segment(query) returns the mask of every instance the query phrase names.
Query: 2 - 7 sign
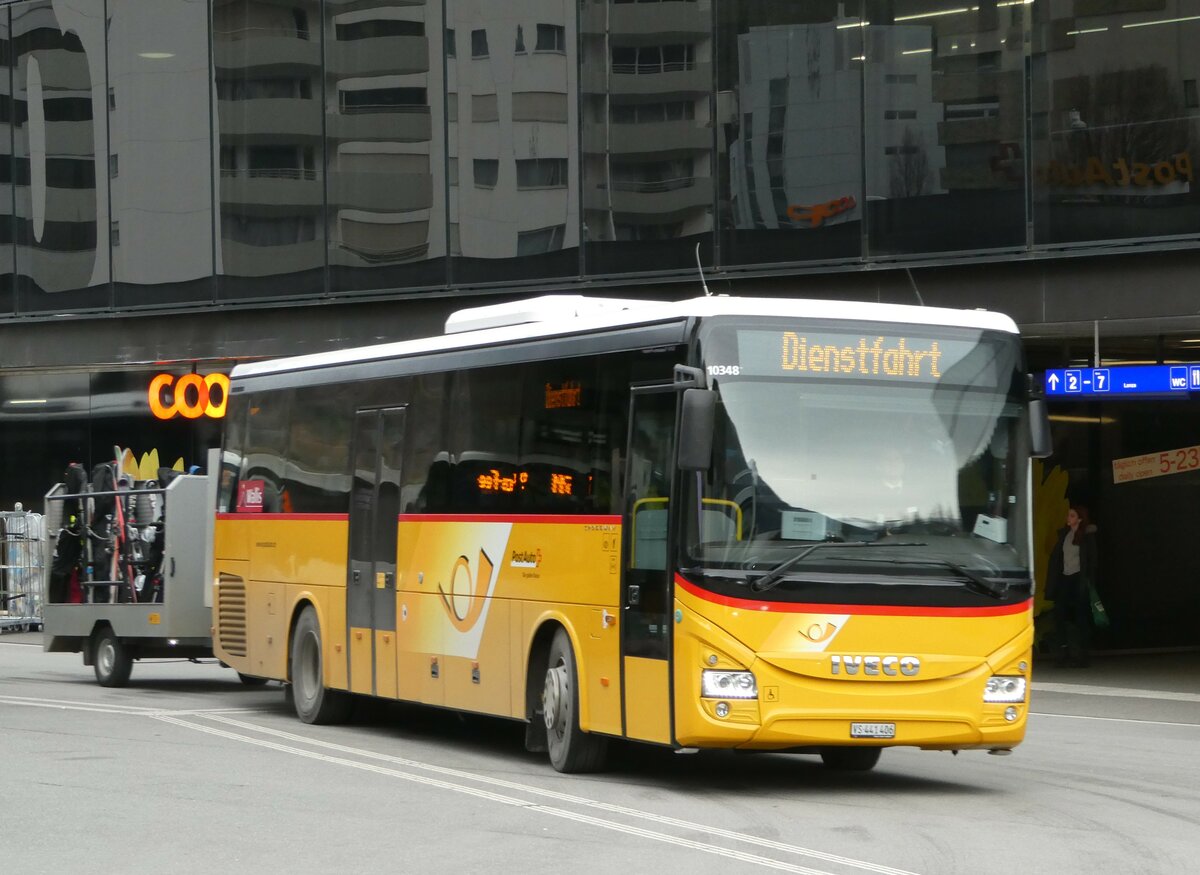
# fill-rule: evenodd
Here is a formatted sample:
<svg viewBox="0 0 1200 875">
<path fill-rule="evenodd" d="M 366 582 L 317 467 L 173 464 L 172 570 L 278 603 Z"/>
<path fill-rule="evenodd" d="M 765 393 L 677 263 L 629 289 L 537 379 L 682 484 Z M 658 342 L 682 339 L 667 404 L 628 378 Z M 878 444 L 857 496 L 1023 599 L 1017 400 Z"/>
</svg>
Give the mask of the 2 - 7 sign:
<svg viewBox="0 0 1200 875">
<path fill-rule="evenodd" d="M 1046 371 L 1044 381 L 1046 396 L 1066 399 L 1075 396 L 1156 395 L 1186 394 L 1190 392 L 1200 392 L 1200 363 L 1172 365 L 1122 366 L 1107 368 L 1073 368 Z"/>
</svg>

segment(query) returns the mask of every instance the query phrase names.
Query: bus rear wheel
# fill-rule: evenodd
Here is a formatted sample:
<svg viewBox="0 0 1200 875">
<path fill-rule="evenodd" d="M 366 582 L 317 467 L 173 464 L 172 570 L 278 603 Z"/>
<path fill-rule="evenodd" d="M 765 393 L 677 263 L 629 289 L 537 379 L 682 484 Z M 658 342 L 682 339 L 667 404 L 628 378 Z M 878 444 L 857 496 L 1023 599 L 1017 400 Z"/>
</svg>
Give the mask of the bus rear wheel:
<svg viewBox="0 0 1200 875">
<path fill-rule="evenodd" d="M 347 717 L 350 703 L 348 694 L 326 688 L 323 682 L 323 650 L 320 627 L 315 609 L 311 605 L 304 608 L 296 625 L 292 642 L 291 666 L 293 702 L 297 716 L 304 722 L 310 724 L 325 724 L 341 722 Z"/>
<path fill-rule="evenodd" d="M 603 767 L 607 749 L 607 739 L 582 731 L 579 724 L 578 675 L 572 646 L 567 632 L 560 628 L 556 633 L 551 644 L 542 698 L 542 710 L 551 765 L 559 772 L 574 773 L 597 771 Z"/>
<path fill-rule="evenodd" d="M 874 768 L 881 756 L 882 748 L 878 747 L 831 747 L 822 749 L 820 756 L 825 766 L 833 770 L 842 771 L 868 771 Z"/>
</svg>

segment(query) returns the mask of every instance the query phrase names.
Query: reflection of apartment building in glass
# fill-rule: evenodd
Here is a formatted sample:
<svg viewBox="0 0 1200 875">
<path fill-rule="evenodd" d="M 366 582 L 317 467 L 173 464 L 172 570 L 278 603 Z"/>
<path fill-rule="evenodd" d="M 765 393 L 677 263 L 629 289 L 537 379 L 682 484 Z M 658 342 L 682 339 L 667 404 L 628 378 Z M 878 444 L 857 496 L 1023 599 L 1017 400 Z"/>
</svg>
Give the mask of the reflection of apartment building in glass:
<svg viewBox="0 0 1200 875">
<path fill-rule="evenodd" d="M 732 109 L 739 131 L 730 153 L 731 199 L 737 227 L 811 229 L 862 218 L 861 192 L 869 198 L 896 198 L 941 193 L 945 154 L 936 137 L 941 105 L 932 100 L 929 27 L 919 26 L 877 28 L 832 23 L 755 28 L 738 37 L 739 76 Z M 863 126 L 862 114 L 877 123 Z"/>
<path fill-rule="evenodd" d="M 97 262 L 101 269 L 110 249 L 102 243 L 108 234 L 117 301 L 159 301 L 162 286 L 177 282 L 190 290 L 205 285 L 212 272 L 213 197 L 211 171 L 214 158 L 209 111 L 213 82 L 208 63 L 207 10 L 202 4 L 162 4 L 157 0 L 115 0 L 111 5 L 126 14 L 114 15 L 108 25 L 108 37 L 117 49 L 107 56 L 108 94 L 99 80 L 91 88 L 97 120 L 107 117 L 108 156 L 95 162 L 101 177 L 97 199 L 110 199 L 109 209 L 99 208 L 100 247 Z M 102 23 L 90 16 L 95 51 L 102 54 L 104 45 Z"/>
<path fill-rule="evenodd" d="M 102 21 L 68 10 L 66 22 L 60 22 L 49 3 L 13 6 L 11 25 L 11 62 L 14 66 L 9 121 L 12 127 L 11 204 L 15 214 L 15 273 L 19 292 L 35 294 L 63 292 L 107 282 L 107 246 L 98 247 L 100 206 L 107 215 L 107 202 L 99 203 L 95 157 L 98 143 L 103 144 L 103 104 L 96 106 L 91 65 L 103 53 Z M 98 259 L 98 249 L 104 249 L 105 258 Z M 92 44 L 86 48 L 80 35 Z M 99 49 L 99 56 L 88 49 Z"/>
<path fill-rule="evenodd" d="M 1033 188 L 1046 234 L 1063 239 L 1106 237 L 1129 238 L 1153 234 L 1187 233 L 1196 223 L 1200 96 L 1200 57 L 1180 29 L 1182 23 L 1196 24 L 1194 4 L 1168 0 L 1155 4 L 1056 3 L 1051 5 L 1049 28 L 1036 61 L 1045 85 L 1034 92 Z"/>
<path fill-rule="evenodd" d="M 713 138 L 710 105 L 713 53 L 711 0 L 666 0 L 637 3 L 628 1 L 586 5 L 582 25 L 584 138 L 583 142 L 585 226 L 590 241 L 664 240 L 700 234 L 712 230 Z"/>
<path fill-rule="evenodd" d="M 322 138 L 320 6 L 315 0 L 257 0 L 253 3 L 215 0 L 212 10 L 216 97 L 215 132 L 219 147 L 218 272 L 230 277 L 287 276 L 322 270 L 324 263 L 324 183 Z"/>
<path fill-rule="evenodd" d="M 447 5 L 447 84 L 450 250 L 465 275 L 474 276 L 471 261 L 542 255 L 579 246 L 577 188 L 569 183 L 578 173 L 575 4 L 559 0 L 523 0 L 501 4 L 485 0 L 450 0 Z"/>
<path fill-rule="evenodd" d="M 435 121 L 429 94 L 442 92 L 442 70 L 438 50 L 441 44 L 441 6 L 406 0 L 374 0 L 368 3 L 326 0 L 326 113 L 329 185 L 329 256 L 331 266 L 352 268 L 403 263 L 445 255 L 445 225 L 443 199 L 433 197 L 433 180 L 442 176 L 443 135 L 440 115 Z"/>
<path fill-rule="evenodd" d="M 981 7 L 972 19 L 949 15 L 928 19 L 930 59 L 937 72 L 931 83 L 932 98 L 945 108 L 936 130 L 936 141 L 945 151 L 945 166 L 941 173 L 942 187 L 952 193 L 1017 188 L 1023 178 L 1024 168 L 1021 144 L 1024 123 L 1023 70 L 1024 11 L 1019 3 Z"/>
</svg>

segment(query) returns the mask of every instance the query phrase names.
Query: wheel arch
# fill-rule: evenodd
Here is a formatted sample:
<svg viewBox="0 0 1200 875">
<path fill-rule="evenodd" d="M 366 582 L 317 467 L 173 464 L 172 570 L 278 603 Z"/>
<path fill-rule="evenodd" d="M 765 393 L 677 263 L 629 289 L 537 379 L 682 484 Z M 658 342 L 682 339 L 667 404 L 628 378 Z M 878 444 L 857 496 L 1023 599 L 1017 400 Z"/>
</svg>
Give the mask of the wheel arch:
<svg viewBox="0 0 1200 875">
<path fill-rule="evenodd" d="M 288 624 L 286 643 L 286 674 L 285 681 L 291 684 L 293 676 L 292 655 L 295 632 L 300 616 L 307 607 L 312 607 L 316 615 L 318 626 L 322 634 L 322 640 L 324 640 L 325 620 L 321 609 L 317 601 L 307 594 L 303 594 L 296 599 L 291 608 Z"/>
<path fill-rule="evenodd" d="M 82 650 L 83 662 L 84 666 L 94 666 L 95 650 L 100 634 L 105 630 L 112 631 L 115 635 L 115 631 L 108 619 L 102 618 L 95 621 L 85 640 Z"/>
<path fill-rule="evenodd" d="M 545 673 L 547 669 L 550 646 L 557 631 L 561 629 L 567 634 L 575 659 L 579 705 L 579 720 L 581 729 L 588 732 L 591 726 L 589 698 L 586 693 L 589 667 L 581 657 L 582 650 L 579 641 L 579 631 L 569 617 L 557 611 L 546 611 L 532 624 L 530 637 L 526 649 L 525 672 L 526 693 L 525 704 L 525 718 L 536 724 L 533 719 L 539 711 Z"/>
</svg>

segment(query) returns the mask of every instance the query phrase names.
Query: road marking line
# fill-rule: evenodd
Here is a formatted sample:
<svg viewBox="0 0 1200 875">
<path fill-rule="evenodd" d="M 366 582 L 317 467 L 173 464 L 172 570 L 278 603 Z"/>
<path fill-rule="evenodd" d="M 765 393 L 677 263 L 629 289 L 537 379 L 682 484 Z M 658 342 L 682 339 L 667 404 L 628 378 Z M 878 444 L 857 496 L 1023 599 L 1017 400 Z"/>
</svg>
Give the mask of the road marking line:
<svg viewBox="0 0 1200 875">
<path fill-rule="evenodd" d="M 1200 723 L 1191 723 L 1147 720 L 1098 716 L 1074 715 L 1045 712 L 1036 712 L 1030 711 L 1031 716 L 1053 717 L 1070 719 L 1113 722 L 1196 728 L 1200 728 Z"/>
<path fill-rule="evenodd" d="M 674 845 L 775 869 L 807 875 L 834 875 L 823 870 L 818 870 L 736 850 L 683 838 L 540 804 L 462 784 L 325 754 L 200 724 L 163 714 L 154 715 L 154 719 L 222 737 L 298 756 L 405 780 L 476 797 L 481 799 L 550 815 Z"/>
<path fill-rule="evenodd" d="M 97 712 L 140 715 L 141 714 L 150 715 L 162 709 L 135 706 L 40 698 L 0 695 L 0 702 L 16 705 L 23 705 L 33 707 L 56 708 L 64 710 L 83 710 Z"/>
<path fill-rule="evenodd" d="M 263 709 L 250 708 L 175 709 L 152 708 L 141 706 L 96 703 L 68 700 L 62 700 L 0 695 L 0 703 L 30 707 L 82 711 L 98 713 L 123 714 L 137 716 L 157 716 L 161 714 L 174 715 L 196 715 L 234 713 L 262 713 Z"/>
<path fill-rule="evenodd" d="M 234 719 L 214 715 L 205 719 L 259 733 L 366 758 L 374 759 L 534 795 L 547 797 L 562 802 L 594 808 L 621 815 L 648 820 L 668 826 L 700 832 L 775 850 L 887 875 L 914 875 L 907 871 L 742 833 L 614 804 L 492 777 L 449 767 L 438 766 L 404 758 L 311 738 Z"/>
<path fill-rule="evenodd" d="M 1032 685 L 1033 692 L 1047 692 L 1083 695 L 1128 698 L 1137 698 L 1200 703 L 1200 694 L 1179 692 L 1148 690 L 1075 684 L 1049 683 L 1038 683 Z"/>
</svg>

